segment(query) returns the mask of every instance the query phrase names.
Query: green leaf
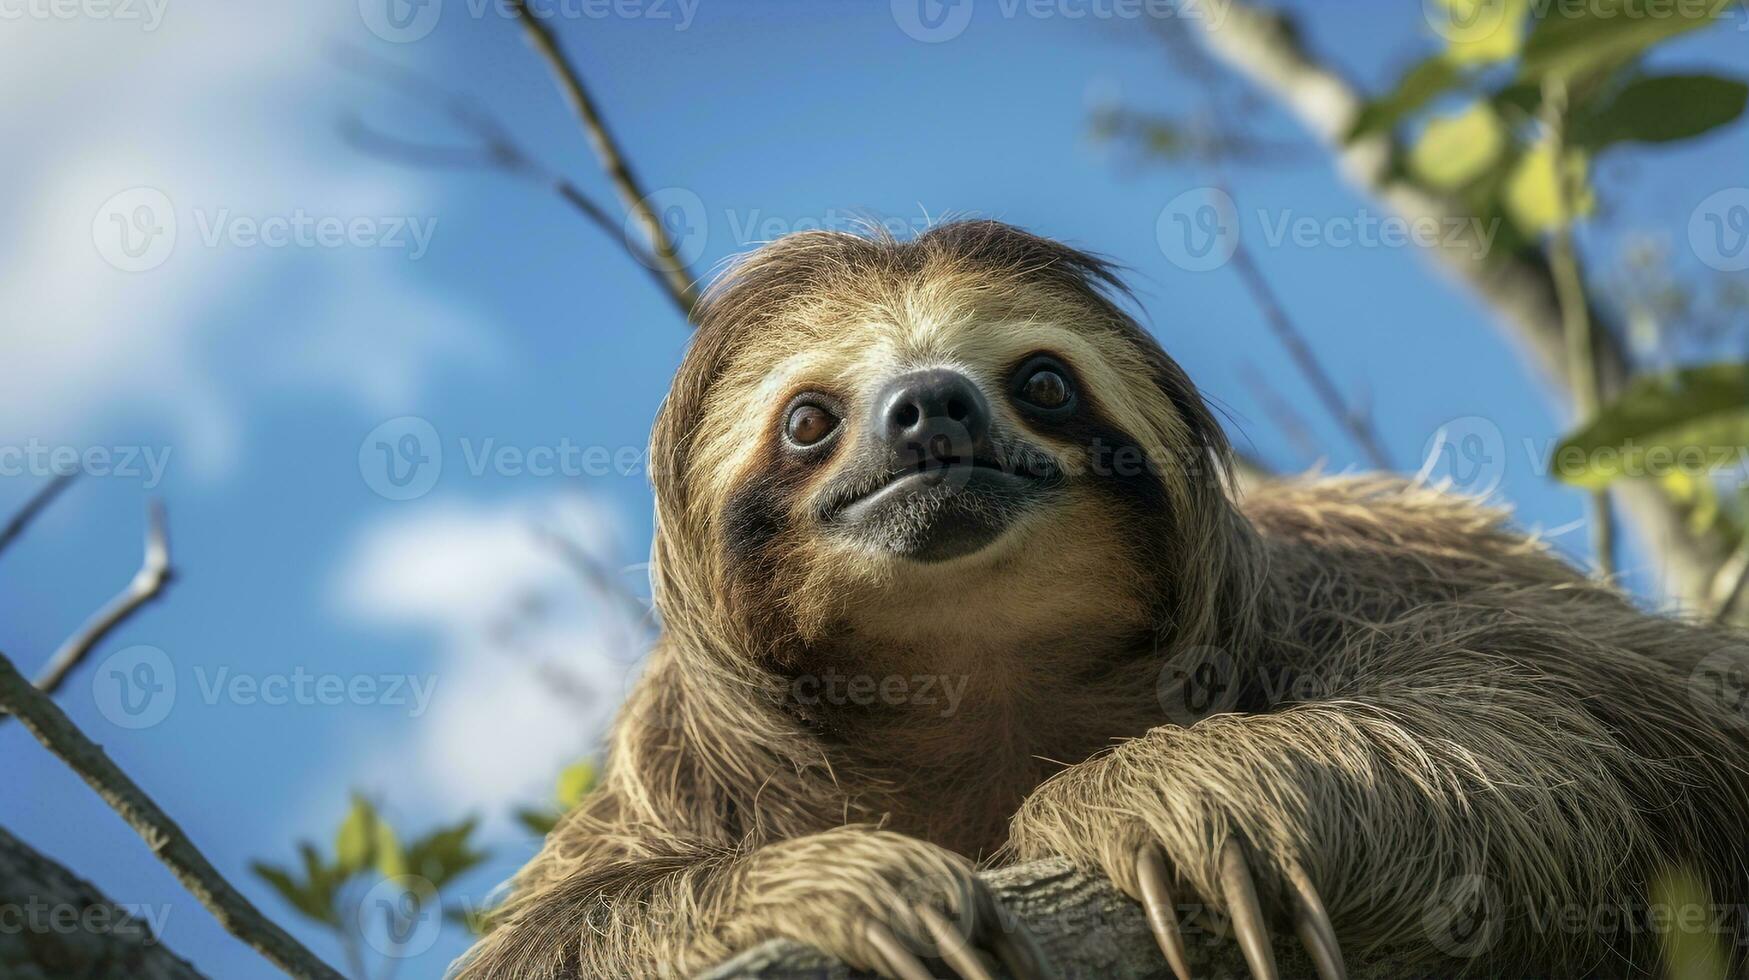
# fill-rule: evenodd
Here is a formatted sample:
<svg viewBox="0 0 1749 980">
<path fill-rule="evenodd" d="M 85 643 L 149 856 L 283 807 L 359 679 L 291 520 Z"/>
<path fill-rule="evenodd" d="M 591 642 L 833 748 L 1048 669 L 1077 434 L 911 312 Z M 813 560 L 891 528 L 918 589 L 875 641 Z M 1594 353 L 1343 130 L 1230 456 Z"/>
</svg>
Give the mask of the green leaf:
<svg viewBox="0 0 1749 980">
<path fill-rule="evenodd" d="M 1731 0 L 1705 0 L 1701 2 L 1652 4 L 1641 0 L 1555 0 L 1547 9 L 1525 43 L 1519 69 L 1521 78 L 1540 78 L 1551 75 L 1573 78 L 1637 56 L 1649 47 L 1664 40 L 1706 26 L 1731 5 Z"/>
<path fill-rule="evenodd" d="M 326 924 L 338 923 L 338 915 L 332 907 L 332 895 L 323 888 L 321 880 L 313 880 L 307 883 L 299 883 L 290 871 L 279 866 L 257 861 L 250 864 L 251 871 L 267 883 L 300 914 L 315 921 Z"/>
<path fill-rule="evenodd" d="M 1749 441 L 1749 363 L 1714 363 L 1634 380 L 1620 398 L 1556 447 L 1552 463 L 1556 477 L 1566 483 L 1587 488 L 1600 488 L 1628 473 L 1658 476 L 1667 470 L 1739 464 Z"/>
<path fill-rule="evenodd" d="M 1518 54 L 1524 38 L 1524 24 L 1530 9 L 1529 0 L 1438 0 L 1449 12 L 1449 18 L 1442 33 L 1447 37 L 1447 56 L 1457 64 L 1488 64 L 1509 60 Z"/>
<path fill-rule="evenodd" d="M 470 818 L 448 827 L 441 827 L 416 840 L 406 847 L 406 858 L 410 871 L 426 878 L 439 888 L 486 859 L 488 853 L 475 850 L 468 841 L 477 826 L 477 820 Z"/>
<path fill-rule="evenodd" d="M 1595 204 L 1588 187 L 1588 161 L 1580 151 L 1569 152 L 1566 157 L 1564 174 L 1557 168 L 1551 143 L 1544 139 L 1524 153 L 1514 166 L 1503 190 L 1503 201 L 1518 228 L 1529 234 L 1542 234 L 1566 225 L 1576 216 L 1589 213 Z M 1571 181 L 1577 201 L 1567 201 L 1563 177 Z"/>
<path fill-rule="evenodd" d="M 492 927 L 492 909 L 475 909 L 451 907 L 443 910 L 443 916 L 446 920 L 463 926 L 476 936 L 484 936 Z"/>
<path fill-rule="evenodd" d="M 1506 132 L 1498 116 L 1488 102 L 1472 102 L 1463 112 L 1430 121 L 1410 152 L 1409 165 L 1412 172 L 1428 186 L 1441 191 L 1455 190 L 1483 176 L 1500 158 L 1507 145 Z"/>
<path fill-rule="evenodd" d="M 597 776 L 593 762 L 586 760 L 571 765 L 561 772 L 557 782 L 556 797 L 561 806 L 568 810 L 576 806 L 595 785 Z"/>
<path fill-rule="evenodd" d="M 1346 140 L 1351 141 L 1376 133 L 1389 131 L 1406 117 L 1423 107 L 1434 98 L 1456 86 L 1465 76 L 1452 61 L 1442 54 L 1425 59 L 1406 72 L 1391 92 L 1365 105 L 1346 135 Z"/>
<path fill-rule="evenodd" d="M 371 866 L 375 861 L 376 826 L 378 822 L 374 808 L 370 802 L 361 796 L 353 795 L 351 807 L 336 834 L 336 863 L 342 874 L 352 874 Z"/>
<path fill-rule="evenodd" d="M 408 873 L 408 861 L 396 834 L 387 822 L 379 819 L 375 824 L 372 845 L 373 862 L 378 872 L 386 878 L 395 878 Z"/>
<path fill-rule="evenodd" d="M 524 808 L 516 811 L 515 817 L 522 825 L 537 835 L 545 837 L 555 827 L 561 815 L 547 811 Z"/>
<path fill-rule="evenodd" d="M 1749 104 L 1749 86 L 1742 81 L 1704 75 L 1676 75 L 1641 78 L 1631 82 L 1598 108 L 1579 112 L 1573 122 L 1572 141 L 1593 149 L 1620 142 L 1666 142 L 1691 138 L 1737 120 Z"/>
</svg>

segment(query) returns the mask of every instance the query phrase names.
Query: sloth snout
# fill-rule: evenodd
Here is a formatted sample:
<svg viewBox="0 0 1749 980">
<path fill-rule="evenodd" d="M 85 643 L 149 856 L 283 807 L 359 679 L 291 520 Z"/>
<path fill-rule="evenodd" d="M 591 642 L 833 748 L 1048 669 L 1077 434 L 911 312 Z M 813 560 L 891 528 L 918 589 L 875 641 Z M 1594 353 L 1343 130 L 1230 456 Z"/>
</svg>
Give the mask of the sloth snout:
<svg viewBox="0 0 1749 980">
<path fill-rule="evenodd" d="M 990 410 L 984 395 L 970 379 L 955 370 L 936 368 L 903 374 L 888 383 L 874 401 L 877 408 L 871 419 L 877 444 L 884 444 L 902 466 L 926 466 L 932 463 L 971 463 L 974 457 L 987 455 L 990 430 Z"/>
</svg>

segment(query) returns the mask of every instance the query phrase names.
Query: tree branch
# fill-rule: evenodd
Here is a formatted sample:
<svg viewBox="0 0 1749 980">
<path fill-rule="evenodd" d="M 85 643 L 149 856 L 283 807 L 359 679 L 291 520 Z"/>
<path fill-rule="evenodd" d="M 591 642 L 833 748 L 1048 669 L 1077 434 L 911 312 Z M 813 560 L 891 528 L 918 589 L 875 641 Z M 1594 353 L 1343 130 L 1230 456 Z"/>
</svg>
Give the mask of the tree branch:
<svg viewBox="0 0 1749 980">
<path fill-rule="evenodd" d="M 1454 204 L 1390 176 L 1391 144 L 1388 135 L 1367 136 L 1348 143 L 1345 137 L 1364 104 L 1364 97 L 1345 78 L 1310 55 L 1287 19 L 1238 0 L 1231 0 L 1225 18 L 1184 18 L 1198 27 L 1208 50 L 1269 94 L 1334 152 L 1339 169 L 1351 182 L 1411 221 L 1461 222 L 1467 218 Z M 1431 249 L 1443 267 L 1494 309 L 1509 338 L 1525 350 L 1557 390 L 1571 392 L 1565 334 L 1551 269 L 1538 253 L 1480 259 L 1482 242 L 1470 234 Z M 1650 481 L 1630 479 L 1615 484 L 1616 499 L 1649 550 L 1662 563 L 1669 592 L 1694 608 L 1705 608 L 1713 573 L 1725 557 L 1721 545 L 1690 532 L 1687 510 Z M 1631 368 L 1616 331 L 1607 328 L 1607 317 L 1593 305 L 1589 316 L 1596 327 L 1594 361 L 1601 392 L 1606 396 L 1623 389 Z"/>
<path fill-rule="evenodd" d="M 1550 240 L 1550 262 L 1567 350 L 1567 374 L 1576 426 L 1592 420 L 1602 405 L 1596 358 L 1596 328 L 1591 318 L 1572 227 L 1578 192 L 1566 165 L 1566 117 L 1568 98 L 1565 82 L 1558 76 L 1551 76 L 1543 85 L 1543 123 L 1557 175 L 1560 221 Z M 1591 491 L 1591 536 L 1597 574 L 1608 580 L 1615 575 L 1615 530 L 1608 488 Z"/>
<path fill-rule="evenodd" d="M 77 473 L 62 473 L 55 476 L 25 503 L 0 531 L 0 553 L 4 552 L 23 532 L 35 518 L 65 490 L 75 477 Z"/>
<path fill-rule="evenodd" d="M 226 930 L 262 954 L 290 976 L 315 980 L 340 980 L 344 979 L 274 922 L 266 918 L 211 865 L 177 824 L 94 743 L 78 729 L 58 706 L 22 676 L 5 655 L 0 653 L 0 707 L 12 713 L 46 748 L 75 772 L 135 830 L 189 892 L 207 908 Z"/>
<path fill-rule="evenodd" d="M 1731 623 L 1733 615 L 1745 594 L 1749 594 L 1749 538 L 1746 538 L 1728 561 L 1720 568 L 1713 587 L 1713 620 L 1721 624 Z"/>
<path fill-rule="evenodd" d="M 675 246 L 648 202 L 648 196 L 612 136 L 574 65 L 566 58 L 550 28 L 530 11 L 525 0 L 511 0 L 511 7 L 522 23 L 531 44 L 548 64 L 568 102 L 576 113 L 602 168 L 628 212 L 635 218 L 646 237 L 655 261 L 672 297 L 688 320 L 692 319 L 699 298 L 691 274 L 680 260 Z"/>
<path fill-rule="evenodd" d="M 1263 314 L 1266 323 L 1305 379 L 1309 382 L 1327 413 L 1349 433 L 1375 468 L 1385 470 L 1393 468 L 1376 428 L 1368 415 L 1350 407 L 1339 389 L 1286 311 L 1242 241 L 1236 244 L 1231 261 L 1245 288 Z"/>
<path fill-rule="evenodd" d="M 1059 858 L 983 873 L 1006 912 L 1024 924 L 1062 977 L 1108 980 L 1169 980 L 1172 974 L 1153 937 L 1140 906 L 1102 878 L 1073 868 Z M 773 941 L 750 950 L 705 974 L 700 980 L 844 980 L 869 978 L 870 974 L 850 970 L 828 956 L 796 942 Z M 1198 977 L 1247 977 L 1252 976 L 1235 941 L 1199 918 L 1191 918 L 1183 924 L 1191 975 Z M 1357 980 L 1392 980 L 1425 973 L 1425 963 L 1417 973 L 1403 957 L 1388 951 L 1370 951 L 1363 962 L 1349 964 L 1349 976 Z M 1276 936 L 1275 951 L 1281 978 L 1312 978 L 1318 974 L 1291 931 Z M 1465 965 L 1454 961 L 1450 973 L 1455 974 Z M 1193 910 L 1181 905 L 1181 916 Z"/>
<path fill-rule="evenodd" d="M 360 151 L 411 166 L 431 168 L 473 168 L 493 170 L 544 185 L 621 247 L 649 274 L 658 288 L 687 315 L 691 309 L 673 289 L 657 257 L 627 235 L 625 226 L 567 178 L 536 162 L 496 119 L 467 100 L 448 92 L 417 74 L 345 45 L 337 51 L 341 65 L 418 101 L 436 103 L 451 121 L 478 140 L 475 146 L 437 146 L 403 139 L 372 127 L 355 113 L 341 118 L 341 137 Z"/>
<path fill-rule="evenodd" d="M 7 910 L 10 928 L 0 929 L 0 977 L 126 977 L 130 980 L 205 980 L 204 976 L 161 944 L 162 937 L 154 932 L 154 915 L 138 915 L 139 906 L 125 907 L 109 900 L 91 884 L 0 828 L 0 909 Z M 167 915 L 155 921 L 161 927 Z M 166 914 L 170 906 L 157 907 Z"/>
<path fill-rule="evenodd" d="M 161 503 L 154 501 L 148 505 L 148 523 L 142 564 L 130 584 L 114 597 L 57 650 L 36 680 L 35 686 L 46 695 L 58 690 L 68 676 L 102 640 L 144 606 L 158 598 L 173 578 L 164 510 Z"/>
</svg>

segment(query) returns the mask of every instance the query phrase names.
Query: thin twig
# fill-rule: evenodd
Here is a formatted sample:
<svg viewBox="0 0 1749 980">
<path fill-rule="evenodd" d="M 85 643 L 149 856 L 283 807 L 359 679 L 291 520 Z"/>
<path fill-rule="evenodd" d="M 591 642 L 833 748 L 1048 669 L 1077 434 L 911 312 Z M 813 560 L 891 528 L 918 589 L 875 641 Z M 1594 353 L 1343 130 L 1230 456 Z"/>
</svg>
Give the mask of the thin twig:
<svg viewBox="0 0 1749 980">
<path fill-rule="evenodd" d="M 1310 384 L 1326 412 L 1350 434 L 1374 467 L 1387 470 L 1393 467 L 1370 417 L 1351 408 L 1281 303 L 1241 240 L 1232 254 L 1231 262 L 1245 288 L 1262 312 L 1266 322 L 1300 372 Z"/>
<path fill-rule="evenodd" d="M 1322 455 L 1302 414 L 1282 398 L 1253 362 L 1247 360 L 1242 363 L 1240 373 L 1241 380 L 1259 402 L 1303 460 L 1318 460 Z"/>
<path fill-rule="evenodd" d="M 474 146 L 439 146 L 403 139 L 372 127 L 356 114 L 347 114 L 341 121 L 341 137 L 360 151 L 411 166 L 434 168 L 468 168 L 493 170 L 546 186 L 611 239 L 616 240 L 651 277 L 657 287 L 687 314 L 691 308 L 674 290 L 657 257 L 627 234 L 627 227 L 568 179 L 536 161 L 494 117 L 464 98 L 444 91 L 440 86 L 417 74 L 345 45 L 336 50 L 339 62 L 345 67 L 416 100 L 436 102 L 450 120 L 478 140 Z"/>
<path fill-rule="evenodd" d="M 173 577 L 164 510 L 160 502 L 154 501 L 148 505 L 148 520 L 142 564 L 130 583 L 82 626 L 79 631 L 62 644 L 36 679 L 36 688 L 46 694 L 53 694 L 101 641 L 142 607 L 160 596 Z"/>
<path fill-rule="evenodd" d="M 75 478 L 76 472 L 58 473 L 23 505 L 0 531 L 0 552 L 4 552 L 23 532 L 29 525 Z"/>
<path fill-rule="evenodd" d="M 555 550 L 579 577 L 587 588 L 619 605 L 629 620 L 647 633 L 654 629 L 651 621 L 654 611 L 651 605 L 632 591 L 574 539 L 550 528 L 536 528 L 538 539 Z"/>
<path fill-rule="evenodd" d="M 609 131 L 578 72 L 560 48 L 550 28 L 530 11 L 525 0 L 511 0 L 511 7 L 523 24 L 530 42 L 547 62 L 568 102 L 576 113 L 603 169 L 624 205 L 640 226 L 673 298 L 690 321 L 699 300 L 691 275 L 679 258 L 677 250 L 648 201 L 648 196 Z"/>
<path fill-rule="evenodd" d="M 1231 261 L 1245 289 L 1302 376 L 1310 384 L 1326 412 L 1352 437 L 1374 468 L 1385 470 L 1394 468 L 1370 415 L 1351 406 L 1289 315 L 1244 243 L 1243 236 L 1237 237 Z M 1247 114 L 1229 100 L 1210 61 L 1195 45 L 1187 44 L 1188 37 L 1175 25 L 1161 34 L 1181 57 L 1179 63 L 1202 89 L 1206 101 L 1214 110 L 1208 124 L 1218 146 L 1240 143 L 1240 138 L 1231 135 L 1232 121 Z M 1219 190 L 1232 197 L 1224 177 L 1217 177 Z M 1216 158 L 1217 173 L 1225 170 L 1226 158 Z"/>
<path fill-rule="evenodd" d="M 1567 90 L 1561 76 L 1550 74 L 1543 84 L 1542 115 L 1556 176 L 1558 220 L 1550 242 L 1549 260 L 1565 335 L 1572 400 L 1578 425 L 1592 420 L 1601 407 L 1601 386 L 1595 348 L 1595 336 L 1571 227 L 1578 197 L 1565 163 L 1565 115 L 1567 107 Z M 1603 578 L 1615 575 L 1615 527 L 1608 489 L 1602 487 L 1591 494 L 1591 536 L 1597 571 Z"/>
<path fill-rule="evenodd" d="M 226 930 L 262 954 L 290 976 L 312 980 L 342 980 L 341 974 L 329 967 L 284 930 L 261 914 L 198 850 L 179 826 L 46 696 L 23 677 L 5 655 L 0 652 L 0 707 L 12 713 L 45 747 L 76 773 L 141 836 L 151 850 L 198 901 L 209 910 Z"/>
<path fill-rule="evenodd" d="M 1745 594 L 1749 594 L 1749 536 L 1745 536 L 1745 540 L 1719 570 L 1715 578 L 1713 594 L 1714 598 L 1713 618 L 1715 623 L 1724 624 L 1730 622 L 1734 611 Z"/>
</svg>

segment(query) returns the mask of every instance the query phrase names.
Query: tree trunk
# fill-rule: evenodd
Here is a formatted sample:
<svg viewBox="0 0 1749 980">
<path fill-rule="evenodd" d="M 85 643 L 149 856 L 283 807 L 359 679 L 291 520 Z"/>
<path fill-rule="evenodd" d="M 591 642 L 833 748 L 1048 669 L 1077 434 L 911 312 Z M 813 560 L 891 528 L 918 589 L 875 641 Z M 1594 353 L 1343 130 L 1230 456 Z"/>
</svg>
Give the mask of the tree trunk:
<svg viewBox="0 0 1749 980">
<path fill-rule="evenodd" d="M 1346 134 L 1365 103 L 1365 96 L 1337 71 L 1313 57 L 1288 17 L 1243 2 L 1230 2 L 1223 18 L 1185 18 L 1200 28 L 1207 50 L 1270 96 L 1332 152 L 1341 175 L 1407 220 L 1437 222 L 1439 227 L 1466 227 L 1471 216 L 1460 206 L 1392 177 L 1389 136 L 1374 135 L 1347 142 Z M 1508 340 L 1525 352 L 1556 391 L 1571 392 L 1564 328 L 1550 267 L 1540 254 L 1496 255 L 1478 261 L 1478 240 L 1467 233 L 1461 241 L 1445 242 L 1429 250 L 1444 269 L 1489 307 Z M 1690 610 L 1707 611 L 1713 601 L 1714 577 L 1729 553 L 1718 539 L 1690 532 L 1690 508 L 1673 500 L 1648 478 L 1620 479 L 1610 487 L 1621 512 L 1650 555 L 1666 593 Z M 1631 365 L 1606 311 L 1594 306 L 1589 315 L 1597 326 L 1595 365 L 1604 398 L 1619 392 L 1628 380 Z M 1514 461 L 1524 459 L 1520 447 L 1506 446 Z"/>
<path fill-rule="evenodd" d="M 202 974 L 162 946 L 148 924 L 104 897 L 96 888 L 0 828 L 0 977 L 16 980 L 205 980 Z"/>
<path fill-rule="evenodd" d="M 1156 944 L 1140 906 L 1098 876 L 1074 869 L 1058 858 L 985 873 L 1005 910 L 1023 922 L 1064 980 L 1172 980 L 1172 974 Z M 705 975 L 702 980 L 860 980 L 871 975 L 849 969 L 823 954 L 794 942 L 773 941 L 752 949 Z M 1237 946 L 1226 934 L 1192 920 L 1183 927 L 1191 973 L 1200 980 L 1251 977 Z M 1374 953 L 1364 963 L 1348 962 L 1349 976 L 1357 980 L 1395 980 L 1414 975 L 1406 962 L 1389 954 Z M 1315 978 L 1314 968 L 1290 931 L 1276 937 L 1275 951 L 1282 978 Z M 1452 973 L 1470 964 L 1453 963 Z"/>
</svg>

